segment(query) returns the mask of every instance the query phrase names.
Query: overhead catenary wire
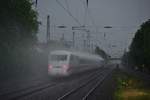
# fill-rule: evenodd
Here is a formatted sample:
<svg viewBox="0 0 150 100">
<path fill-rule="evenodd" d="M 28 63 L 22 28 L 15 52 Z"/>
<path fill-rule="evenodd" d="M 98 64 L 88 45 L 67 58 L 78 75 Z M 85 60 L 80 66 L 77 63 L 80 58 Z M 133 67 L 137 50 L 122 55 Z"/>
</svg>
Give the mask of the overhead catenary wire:
<svg viewBox="0 0 150 100">
<path fill-rule="evenodd" d="M 81 24 L 77 18 L 75 18 L 69 10 L 67 10 L 59 0 L 56 0 L 56 1 L 68 14 L 70 16 L 74 19 L 74 21 L 80 25 L 81 25 Z"/>
<path fill-rule="evenodd" d="M 91 19 L 92 23 L 96 30 L 97 33 L 98 31 L 98 29 L 96 24 L 95 23 L 94 18 L 93 18 L 90 10 L 88 6 L 89 3 L 88 0 L 86 2 L 86 4 L 84 1 L 80 0 L 83 4 L 86 11 L 85 12 L 85 16 L 88 15 L 89 15 L 89 16 Z M 84 21 L 84 23 L 85 23 L 85 22 Z"/>
<path fill-rule="evenodd" d="M 86 26 L 87 14 L 88 12 L 86 7 L 84 6 L 84 7 L 85 11 L 84 20 L 84 26 Z M 85 2 L 81 1 L 83 4 L 83 5 L 85 4 L 83 3 Z"/>
<path fill-rule="evenodd" d="M 66 5 L 68 10 L 71 11 L 69 9 L 69 5 L 68 0 L 65 0 Z"/>
</svg>

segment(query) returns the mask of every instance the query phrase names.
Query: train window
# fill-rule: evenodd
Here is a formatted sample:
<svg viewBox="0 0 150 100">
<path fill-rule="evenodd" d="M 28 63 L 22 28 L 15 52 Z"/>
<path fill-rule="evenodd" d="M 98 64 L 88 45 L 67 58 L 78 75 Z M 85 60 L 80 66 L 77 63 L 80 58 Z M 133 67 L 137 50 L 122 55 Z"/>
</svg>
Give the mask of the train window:
<svg viewBox="0 0 150 100">
<path fill-rule="evenodd" d="M 72 61 L 74 60 L 74 56 L 72 54 L 70 57 L 71 62 Z"/>
<path fill-rule="evenodd" d="M 71 55 L 70 59 L 73 64 L 77 64 L 78 62 L 78 57 L 73 55 Z"/>
<path fill-rule="evenodd" d="M 88 62 L 84 59 L 80 58 L 79 63 L 82 64 L 86 64 Z"/>
<path fill-rule="evenodd" d="M 63 61 L 67 60 L 67 55 L 51 55 L 50 58 L 50 60 L 55 61 Z"/>
</svg>

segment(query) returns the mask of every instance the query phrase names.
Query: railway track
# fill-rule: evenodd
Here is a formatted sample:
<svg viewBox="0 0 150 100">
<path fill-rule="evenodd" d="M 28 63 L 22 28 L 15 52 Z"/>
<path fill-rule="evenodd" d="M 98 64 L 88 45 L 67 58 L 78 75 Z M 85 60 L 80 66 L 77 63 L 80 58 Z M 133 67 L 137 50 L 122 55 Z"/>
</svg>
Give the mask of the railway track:
<svg viewBox="0 0 150 100">
<path fill-rule="evenodd" d="M 48 82 L 45 83 L 33 86 L 23 89 L 8 93 L 7 93 L 0 95 L 0 99 L 3 100 L 21 100 L 27 97 L 32 97 L 33 95 L 37 95 L 38 93 L 43 91 L 48 90 L 48 91 L 52 89 L 50 88 L 56 88 L 56 89 L 60 86 L 61 88 L 61 84 L 65 84 L 63 82 L 59 83 L 53 82 L 50 83 Z M 83 84 L 78 87 L 79 88 L 73 89 L 69 92 L 68 92 L 62 96 L 61 96 L 56 100 L 64 100 L 67 98 L 65 97 L 70 97 L 70 95 L 74 93 L 86 86 L 90 83 L 91 83 L 91 81 L 95 82 L 95 78 L 96 80 L 99 76 L 103 76 L 103 73 L 107 71 L 104 70 L 102 71 L 98 70 L 96 71 L 92 73 L 91 73 L 85 77 L 80 79 L 80 81 L 84 82 L 85 81 L 87 82 Z M 84 98 L 89 97 L 87 96 L 93 91 L 89 91 L 86 96 L 85 94 L 85 96 Z M 68 84 L 70 83 L 65 83 Z M 82 99 L 84 100 L 86 99 Z"/>
<path fill-rule="evenodd" d="M 108 77 L 111 72 L 112 74 L 112 71 L 106 73 L 109 73 L 105 75 L 100 73 L 99 73 L 95 75 L 87 81 L 79 86 L 80 87 L 74 88 L 57 99 L 58 100 L 87 100 L 89 96 L 93 93 L 96 88 L 101 85 L 104 80 Z"/>
<path fill-rule="evenodd" d="M 52 87 L 58 85 L 55 83 L 44 83 L 46 84 L 42 84 L 29 87 L 22 89 L 16 91 L 10 92 L 0 95 L 0 99 L 5 100 L 17 100 L 18 99 L 26 96 L 36 92 L 39 91 L 44 90 L 44 89 Z"/>
<path fill-rule="evenodd" d="M 15 81 L 13 81 L 13 80 L 8 82 L 4 82 L 1 84 L 0 85 L 1 90 L 0 91 L 0 96 L 6 94 L 11 94 L 18 91 L 28 89 L 28 88 L 43 84 L 44 83 L 47 81 L 48 81 L 50 80 L 44 77 L 42 77 L 40 78 L 31 79 L 25 80 L 27 79 L 23 80 L 19 80 L 19 79 Z"/>
<path fill-rule="evenodd" d="M 42 94 L 45 94 L 45 92 L 47 92 L 47 91 L 52 91 L 53 92 L 52 88 L 55 90 L 56 90 L 63 87 L 63 86 L 66 86 L 67 84 L 70 84 L 70 82 L 68 83 L 68 81 L 64 83 L 61 84 L 59 84 L 56 87 L 52 87 L 52 88 L 49 87 L 42 91 L 35 91 L 35 93 L 32 94 L 29 94 L 28 96 L 20 98 L 19 100 L 37 100 L 38 97 L 38 100 L 41 100 L 41 99 L 39 99 L 39 98 L 45 98 L 45 97 L 42 97 L 43 95 Z M 85 76 L 81 78 L 80 80 L 79 79 L 77 79 L 73 81 L 79 80 L 78 81 L 84 81 L 87 80 L 89 77 L 92 77 L 95 73 L 98 73 L 99 71 L 95 71 L 95 72 L 89 74 L 88 76 Z M 55 99 L 52 99 L 52 100 L 55 100 Z M 40 93 L 42 93 L 41 95 Z M 39 96 L 39 97 L 36 96 Z M 50 93 L 50 92 L 49 92 Z M 39 94 L 38 93 L 39 93 Z"/>
</svg>

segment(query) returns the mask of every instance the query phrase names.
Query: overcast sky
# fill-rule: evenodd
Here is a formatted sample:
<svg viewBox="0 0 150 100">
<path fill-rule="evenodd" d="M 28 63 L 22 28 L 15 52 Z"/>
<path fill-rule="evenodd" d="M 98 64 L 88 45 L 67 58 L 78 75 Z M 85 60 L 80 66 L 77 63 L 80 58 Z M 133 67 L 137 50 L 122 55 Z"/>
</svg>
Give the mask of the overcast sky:
<svg viewBox="0 0 150 100">
<path fill-rule="evenodd" d="M 82 25 L 88 25 L 87 29 L 90 29 L 91 37 L 92 35 L 91 40 L 93 44 L 98 45 L 107 52 L 113 56 L 121 56 L 125 48 L 127 48 L 130 44 L 135 32 L 143 22 L 149 19 L 150 19 L 150 0 L 89 0 L 88 9 L 88 13 L 86 13 L 86 0 L 58 0 L 80 23 Z M 38 10 L 39 15 L 39 19 L 42 23 L 40 27 L 38 35 L 39 41 L 44 42 L 46 41 L 46 18 L 49 13 L 51 21 L 51 38 L 54 39 L 59 39 L 62 37 L 62 33 L 65 33 L 65 39 L 67 40 L 71 40 L 72 38 L 72 32 L 71 27 L 74 26 L 80 26 L 56 1 L 57 0 L 38 0 L 37 10 Z M 84 39 L 86 35 L 85 32 L 81 31 L 75 31 L 76 33 L 76 45 L 78 45 L 82 46 L 83 42 L 83 37 Z M 60 29 L 53 27 L 59 25 L 64 25 L 68 27 L 65 29 Z M 112 26 L 112 28 L 110 29 L 106 29 L 102 28 L 105 26 Z M 116 47 L 112 46 L 116 44 Z M 105 36 L 103 35 L 106 34 Z"/>
</svg>

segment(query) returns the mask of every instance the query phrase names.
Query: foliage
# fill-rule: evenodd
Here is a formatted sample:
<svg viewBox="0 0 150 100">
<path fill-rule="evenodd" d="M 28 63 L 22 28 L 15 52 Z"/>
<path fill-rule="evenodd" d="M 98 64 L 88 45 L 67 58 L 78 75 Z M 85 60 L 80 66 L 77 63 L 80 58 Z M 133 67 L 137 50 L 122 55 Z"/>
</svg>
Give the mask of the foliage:
<svg viewBox="0 0 150 100">
<path fill-rule="evenodd" d="M 31 41 L 36 40 L 36 34 L 38 27 L 37 17 L 37 13 L 32 9 L 32 4 L 30 0 L 1 0 L 0 7 L 1 5 L 0 12 L 0 41 L 1 39 L 0 44 L 3 46 L 8 47 L 12 47 L 20 45 L 24 45 L 31 42 Z"/>
<path fill-rule="evenodd" d="M 32 1 L 30 0 L 1 0 L 0 7 L 0 48 L 0 71 L 2 71 L 8 67 L 9 70 L 15 66 L 26 66 L 25 64 L 30 61 L 31 52 L 34 53 L 33 49 L 32 51 L 33 44 L 35 44 L 37 40 L 36 35 L 38 29 L 37 12 L 33 10 L 32 5 Z M 10 66 L 11 64 L 11 68 Z M 5 67 L 2 67 L 3 66 Z"/>
<path fill-rule="evenodd" d="M 145 88 L 143 81 L 136 78 L 136 77 L 129 75 L 125 73 L 118 73 L 117 77 L 116 78 L 118 88 L 117 89 L 115 93 L 115 95 L 114 99 L 117 100 L 149 100 L 150 98 L 149 89 Z"/>
<path fill-rule="evenodd" d="M 146 68 L 150 70 L 150 18 L 149 20 L 142 24 L 140 29 L 137 31 L 133 40 L 130 48 L 130 52 L 129 52 L 133 60 L 133 63 L 140 68 L 146 67 Z"/>
<path fill-rule="evenodd" d="M 107 55 L 105 51 L 101 49 L 97 46 L 96 45 L 95 52 L 95 53 L 99 55 L 105 59 L 108 59 L 109 56 Z"/>
<path fill-rule="evenodd" d="M 134 66 L 132 56 L 131 58 L 130 52 L 125 52 L 124 55 L 123 54 L 121 61 L 122 59 L 122 64 L 125 66 L 129 67 L 130 65 L 130 67 L 133 66 Z"/>
</svg>

